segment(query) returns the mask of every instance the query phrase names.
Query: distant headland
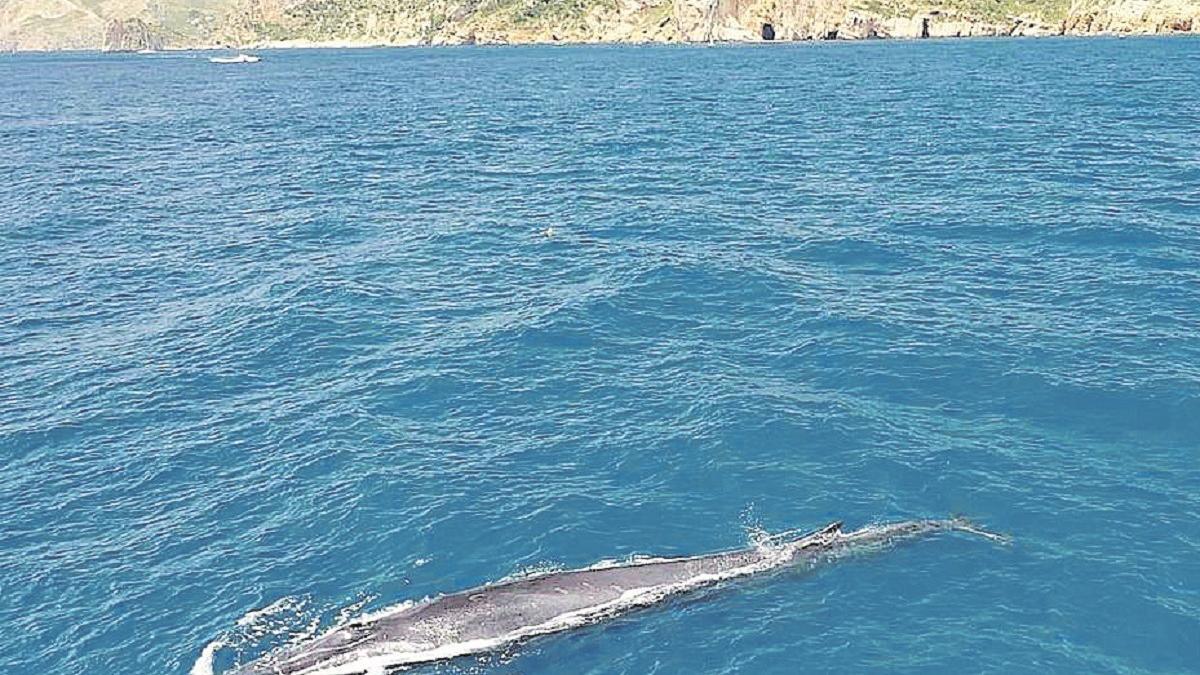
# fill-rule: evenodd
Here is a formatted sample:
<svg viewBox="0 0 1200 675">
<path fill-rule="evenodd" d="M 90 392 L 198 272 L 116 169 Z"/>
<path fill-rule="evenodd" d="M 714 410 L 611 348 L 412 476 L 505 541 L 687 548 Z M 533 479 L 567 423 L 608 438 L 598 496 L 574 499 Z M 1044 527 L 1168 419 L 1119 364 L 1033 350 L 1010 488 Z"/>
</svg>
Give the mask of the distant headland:
<svg viewBox="0 0 1200 675">
<path fill-rule="evenodd" d="M 235 47 L 327 47 L 547 43 L 657 43 L 727 41 L 779 41 L 998 36 L 1200 33 L 1200 0 L 850 0 L 123 0 L 8 0 L 0 4 L 0 48 L 8 51 L 86 49 L 121 51 L 174 48 Z"/>
</svg>

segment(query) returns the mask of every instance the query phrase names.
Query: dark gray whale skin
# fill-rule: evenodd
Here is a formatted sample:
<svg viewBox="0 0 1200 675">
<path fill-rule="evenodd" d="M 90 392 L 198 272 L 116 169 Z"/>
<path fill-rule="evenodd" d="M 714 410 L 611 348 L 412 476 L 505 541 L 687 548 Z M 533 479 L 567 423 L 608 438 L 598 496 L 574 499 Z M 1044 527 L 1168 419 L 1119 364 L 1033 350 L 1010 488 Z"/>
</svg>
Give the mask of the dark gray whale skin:
<svg viewBox="0 0 1200 675">
<path fill-rule="evenodd" d="M 230 675 L 359 675 L 385 672 L 382 665 L 363 665 L 362 656 L 375 657 L 395 666 L 434 661 L 490 649 L 519 638 L 571 628 L 581 622 L 558 625 L 550 623 L 568 613 L 598 611 L 593 620 L 616 614 L 619 610 L 652 604 L 666 597 L 731 578 L 741 577 L 859 549 L 943 531 L 965 531 L 996 539 L 1000 537 L 977 529 L 964 519 L 907 521 L 842 532 L 840 521 L 798 538 L 759 547 L 687 558 L 658 559 L 609 567 L 558 572 L 480 587 L 348 623 L 311 640 L 280 651 L 232 671 Z M 664 589 L 638 605 L 602 611 L 630 591 Z M 462 645 L 476 640 L 474 647 Z"/>
</svg>

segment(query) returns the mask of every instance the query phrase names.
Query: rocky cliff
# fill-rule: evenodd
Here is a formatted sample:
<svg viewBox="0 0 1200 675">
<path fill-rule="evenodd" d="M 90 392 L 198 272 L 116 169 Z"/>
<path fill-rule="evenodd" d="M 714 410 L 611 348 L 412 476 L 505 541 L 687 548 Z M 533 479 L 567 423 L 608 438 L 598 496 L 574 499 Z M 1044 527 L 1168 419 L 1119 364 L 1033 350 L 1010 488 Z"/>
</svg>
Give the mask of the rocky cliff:
<svg viewBox="0 0 1200 675">
<path fill-rule="evenodd" d="M 855 0 L 0 0 L 0 45 L 21 49 L 85 48 L 123 50 L 169 47 L 284 45 L 439 44 L 549 42 L 669 42 L 903 38 L 1124 33 L 1145 34 L 1200 32 L 1200 0 Z"/>
<path fill-rule="evenodd" d="M 108 52 L 129 51 L 136 51 L 146 49 L 161 49 L 164 45 L 164 36 L 140 18 L 108 19 L 105 28 L 103 50 Z"/>
</svg>

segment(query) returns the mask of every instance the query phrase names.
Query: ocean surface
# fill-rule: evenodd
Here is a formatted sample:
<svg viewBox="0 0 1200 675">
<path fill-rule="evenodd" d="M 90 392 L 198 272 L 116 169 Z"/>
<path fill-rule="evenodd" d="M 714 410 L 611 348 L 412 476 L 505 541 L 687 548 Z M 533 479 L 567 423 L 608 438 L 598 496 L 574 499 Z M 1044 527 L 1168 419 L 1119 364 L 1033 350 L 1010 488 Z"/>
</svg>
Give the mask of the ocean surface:
<svg viewBox="0 0 1200 675">
<path fill-rule="evenodd" d="M 534 47 L 262 52 L 259 65 L 216 66 L 204 54 L 0 56 L 0 671 L 6 675 L 186 675 L 207 643 L 223 639 L 215 671 L 344 617 L 529 572 L 646 554 L 687 555 L 747 545 L 755 532 L 962 514 L 1014 537 L 1011 547 L 951 535 L 711 592 L 603 624 L 415 672 L 496 674 L 941 673 L 1185 673 L 1200 667 L 1200 39 L 900 41 L 753 47 Z"/>
</svg>

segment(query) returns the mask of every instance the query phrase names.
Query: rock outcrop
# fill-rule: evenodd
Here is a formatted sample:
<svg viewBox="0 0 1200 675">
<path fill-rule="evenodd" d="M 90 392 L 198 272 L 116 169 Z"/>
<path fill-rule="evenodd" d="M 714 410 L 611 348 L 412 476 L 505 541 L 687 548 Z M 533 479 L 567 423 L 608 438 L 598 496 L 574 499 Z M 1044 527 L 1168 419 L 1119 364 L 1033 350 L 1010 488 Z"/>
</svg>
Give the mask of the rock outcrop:
<svg viewBox="0 0 1200 675">
<path fill-rule="evenodd" d="M 1098 33 L 1112 33 L 1135 34 L 1185 32 L 1200 32 L 1200 3 L 1183 0 L 1075 0 L 1062 24 L 1063 33 L 1073 35 L 1084 35 Z"/>
<path fill-rule="evenodd" d="M 161 35 L 157 34 L 146 22 L 139 18 L 131 18 L 123 20 L 111 19 L 106 23 L 104 38 L 103 51 L 110 52 L 124 52 L 148 49 L 158 50 L 164 46 L 164 41 Z"/>
</svg>

